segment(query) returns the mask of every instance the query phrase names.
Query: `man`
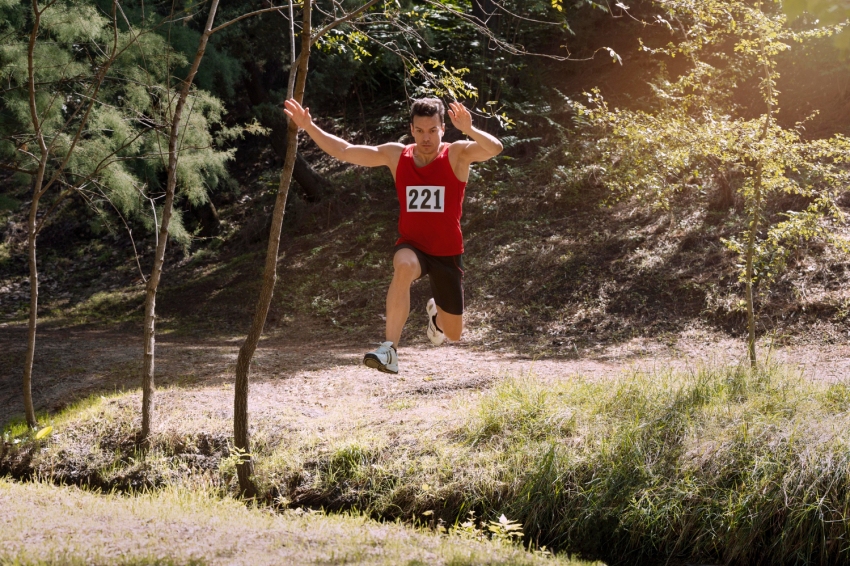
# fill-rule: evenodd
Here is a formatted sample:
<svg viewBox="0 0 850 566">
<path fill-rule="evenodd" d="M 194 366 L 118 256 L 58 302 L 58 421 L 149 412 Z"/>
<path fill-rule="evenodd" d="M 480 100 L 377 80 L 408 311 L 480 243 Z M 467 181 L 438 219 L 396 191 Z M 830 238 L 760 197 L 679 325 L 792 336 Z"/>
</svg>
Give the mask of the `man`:
<svg viewBox="0 0 850 566">
<path fill-rule="evenodd" d="M 313 123 L 309 110 L 293 99 L 286 100 L 284 112 L 324 151 L 338 160 L 367 167 L 387 166 L 393 175 L 400 204 L 399 231 L 393 258 L 394 271 L 386 302 L 386 339 L 377 350 L 365 354 L 364 365 L 385 372 L 398 374 L 398 346 L 402 331 L 410 311 L 410 287 L 413 281 L 428 274 L 433 295 L 426 305 L 428 320 L 427 334 L 433 345 L 441 345 L 445 339 L 459 341 L 463 328 L 463 241 L 460 225 L 465 188 L 472 163 L 485 161 L 499 154 L 503 149 L 499 139 L 472 126 L 471 113 L 460 103 L 452 102 L 448 111 L 452 124 L 471 139 L 443 144 L 445 107 L 440 99 L 427 98 L 412 101 L 409 126 L 415 143 L 407 146 L 395 142 L 376 146 L 354 145 L 324 131 Z"/>
</svg>

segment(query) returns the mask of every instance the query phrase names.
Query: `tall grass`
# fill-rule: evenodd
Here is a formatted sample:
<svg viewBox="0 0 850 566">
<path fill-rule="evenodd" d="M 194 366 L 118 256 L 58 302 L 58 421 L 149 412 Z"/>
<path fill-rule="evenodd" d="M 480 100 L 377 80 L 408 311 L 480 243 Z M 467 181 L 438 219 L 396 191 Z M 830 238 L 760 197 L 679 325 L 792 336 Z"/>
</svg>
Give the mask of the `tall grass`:
<svg viewBox="0 0 850 566">
<path fill-rule="evenodd" d="M 632 375 L 615 384 L 568 380 L 546 388 L 541 384 L 509 382 L 496 389 L 467 429 L 468 443 L 497 442 L 510 463 L 509 454 L 534 453 L 531 465 L 511 468 L 512 490 L 506 513 L 524 524 L 526 533 L 548 544 L 599 556 L 612 562 L 657 564 L 669 560 L 705 560 L 730 564 L 838 564 L 850 561 L 850 496 L 848 385 L 814 386 L 776 366 L 753 372 L 746 367 L 703 369 L 690 374 Z"/>
<path fill-rule="evenodd" d="M 430 511 L 446 522 L 459 522 L 470 509 L 486 520 L 502 513 L 523 524 L 526 540 L 615 563 L 652 564 L 700 561 L 729 564 L 840 564 L 850 561 L 850 425 L 850 387 L 846 384 L 814 384 L 785 367 L 767 366 L 755 371 L 746 366 L 706 367 L 687 373 L 633 373 L 612 381 L 595 381 L 574 377 L 546 383 L 531 376 L 505 379 L 466 410 L 471 414 L 462 428 L 444 432 L 440 439 L 402 448 L 376 438 L 336 445 L 311 474 L 312 489 L 300 491 L 302 499 L 309 493 L 371 511 L 374 516 L 415 518 Z"/>
</svg>

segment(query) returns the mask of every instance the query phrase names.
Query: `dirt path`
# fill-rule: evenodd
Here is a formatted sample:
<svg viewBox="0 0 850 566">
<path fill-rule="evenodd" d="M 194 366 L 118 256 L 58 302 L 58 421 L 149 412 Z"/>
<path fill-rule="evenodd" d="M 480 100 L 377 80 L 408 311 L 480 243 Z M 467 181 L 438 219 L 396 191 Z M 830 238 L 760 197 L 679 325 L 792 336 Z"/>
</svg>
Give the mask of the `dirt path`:
<svg viewBox="0 0 850 566">
<path fill-rule="evenodd" d="M 373 345 L 356 343 L 342 335 L 315 340 L 316 329 L 297 325 L 262 341 L 254 359 L 250 405 L 253 417 L 273 420 L 284 408 L 300 413 L 300 417 L 316 420 L 333 410 L 364 414 L 395 404 L 407 405 L 406 417 L 415 418 L 418 410 L 443 412 L 451 419 L 450 399 L 460 392 L 483 390 L 502 376 L 531 374 L 544 379 L 563 379 L 578 374 L 592 378 L 603 379 L 635 370 L 659 371 L 671 367 L 688 370 L 700 364 L 733 363 L 740 361 L 744 347 L 741 342 L 699 331 L 683 333 L 672 343 L 636 339 L 625 344 L 598 347 L 571 358 L 524 357 L 509 351 L 489 351 L 475 341 L 434 348 L 417 339 L 400 351 L 400 375 L 392 376 L 362 367 L 362 354 Z M 56 411 L 75 400 L 94 393 L 137 389 L 141 372 L 142 335 L 124 330 L 62 329 L 40 329 L 32 390 L 38 410 Z M 205 337 L 174 337 L 167 335 L 157 338 L 157 388 L 186 390 L 183 409 L 221 418 L 232 412 L 232 385 L 236 356 L 243 336 Z M 25 348 L 25 327 L 7 324 L 0 327 L 0 424 L 23 414 L 20 384 Z M 850 346 L 844 345 L 802 345 L 775 349 L 771 355 L 776 361 L 798 366 L 808 379 L 835 381 L 850 375 Z"/>
</svg>

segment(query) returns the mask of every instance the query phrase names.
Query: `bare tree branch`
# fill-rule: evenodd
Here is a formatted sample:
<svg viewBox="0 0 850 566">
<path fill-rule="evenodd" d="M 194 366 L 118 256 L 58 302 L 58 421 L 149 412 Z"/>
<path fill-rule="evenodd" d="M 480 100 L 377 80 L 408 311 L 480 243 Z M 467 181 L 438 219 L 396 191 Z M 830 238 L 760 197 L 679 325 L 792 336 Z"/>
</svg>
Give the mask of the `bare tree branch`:
<svg viewBox="0 0 850 566">
<path fill-rule="evenodd" d="M 237 22 L 250 17 L 261 14 L 274 11 L 278 11 L 285 6 L 272 6 L 274 7 L 267 8 L 244 14 L 212 29 L 210 33 L 215 33 Z M 303 3 L 299 4 L 299 5 L 303 6 Z"/>
<path fill-rule="evenodd" d="M 532 56 L 546 58 L 558 61 L 584 61 L 592 59 L 593 57 L 582 59 L 575 59 L 568 56 L 563 56 L 532 52 L 526 50 L 524 46 L 515 44 L 505 41 L 500 38 L 491 30 L 485 26 L 478 23 L 478 19 L 468 15 L 448 5 L 439 2 L 435 0 L 422 0 L 426 3 L 447 11 L 476 27 L 477 30 L 488 38 L 499 49 L 511 54 Z"/>
<path fill-rule="evenodd" d="M 14 166 L 3 163 L 0 163 L 0 168 L 7 170 L 30 175 L 35 175 L 38 171 L 29 170 Z"/>
<path fill-rule="evenodd" d="M 100 195 L 110 204 L 123 223 L 126 229 L 132 245 L 134 253 L 134 255 L 140 275 L 144 283 L 147 283 L 147 279 L 140 264 L 139 254 L 132 234 L 132 230 L 129 226 L 126 220 L 117 207 L 108 196 L 99 183 L 95 183 L 99 190 Z"/>
<path fill-rule="evenodd" d="M 329 31 L 342 24 L 352 20 L 382 0 L 369 0 L 368 2 L 357 9 L 323 27 L 315 34 L 311 37 L 311 45 L 315 45 L 316 41 Z"/>
<path fill-rule="evenodd" d="M 501 4 L 495 0 L 491 0 L 493 4 L 505 13 L 513 18 L 529 22 L 543 25 L 560 26 L 559 22 L 544 21 L 522 16 L 505 8 L 504 4 Z M 471 0 L 480 6 L 481 8 L 481 5 L 479 0 Z M 483 25 L 485 24 L 478 18 L 472 17 Z"/>
</svg>

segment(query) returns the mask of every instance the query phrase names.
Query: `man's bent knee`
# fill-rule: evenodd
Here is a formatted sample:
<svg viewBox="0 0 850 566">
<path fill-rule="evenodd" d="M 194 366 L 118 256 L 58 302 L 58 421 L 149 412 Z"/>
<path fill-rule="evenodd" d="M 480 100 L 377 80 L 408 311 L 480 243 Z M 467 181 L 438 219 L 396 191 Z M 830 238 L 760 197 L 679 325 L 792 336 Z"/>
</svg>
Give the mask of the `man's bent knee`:
<svg viewBox="0 0 850 566">
<path fill-rule="evenodd" d="M 405 279 L 413 280 L 419 277 L 421 273 L 421 268 L 416 254 L 411 250 L 407 248 L 402 248 L 396 252 L 393 259 L 394 277 Z"/>
</svg>

